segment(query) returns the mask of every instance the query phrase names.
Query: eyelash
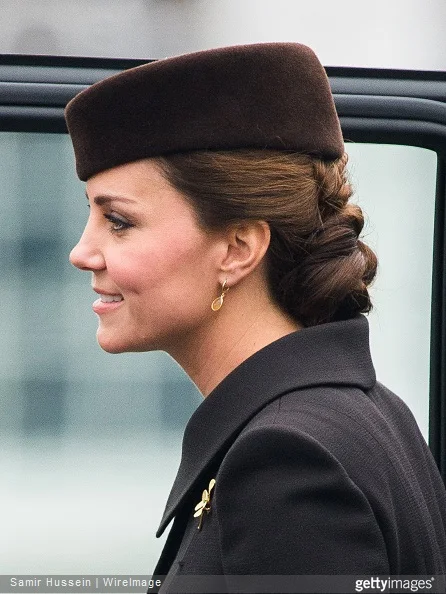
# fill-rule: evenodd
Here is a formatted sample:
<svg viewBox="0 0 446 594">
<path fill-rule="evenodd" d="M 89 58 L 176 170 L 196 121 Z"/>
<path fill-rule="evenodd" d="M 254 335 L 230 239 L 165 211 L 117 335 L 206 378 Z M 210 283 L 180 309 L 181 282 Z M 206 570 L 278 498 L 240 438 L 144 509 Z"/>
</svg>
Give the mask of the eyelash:
<svg viewBox="0 0 446 594">
<path fill-rule="evenodd" d="M 105 218 L 111 223 L 110 232 L 119 234 L 124 232 L 133 226 L 132 224 L 121 219 L 111 214 L 104 214 Z M 119 228 L 115 227 L 119 226 Z"/>
</svg>

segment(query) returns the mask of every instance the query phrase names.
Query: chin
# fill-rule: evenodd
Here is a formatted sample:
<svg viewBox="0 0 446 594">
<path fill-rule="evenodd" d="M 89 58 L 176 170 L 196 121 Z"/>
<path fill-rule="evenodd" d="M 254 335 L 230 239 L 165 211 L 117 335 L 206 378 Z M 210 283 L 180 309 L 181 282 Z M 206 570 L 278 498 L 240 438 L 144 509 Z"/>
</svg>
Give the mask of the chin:
<svg viewBox="0 0 446 594">
<path fill-rule="evenodd" d="M 116 354 L 128 352 L 129 350 L 122 346 L 106 343 L 105 344 L 100 341 L 98 341 L 98 343 L 102 350 L 108 353 L 112 354 Z"/>
<path fill-rule="evenodd" d="M 99 346 L 106 352 L 112 354 L 117 354 L 131 352 L 144 352 L 156 350 L 160 350 L 156 346 L 145 344 L 141 344 L 135 341 L 125 341 L 123 336 L 118 337 L 102 332 L 98 329 L 96 336 Z"/>
<path fill-rule="evenodd" d="M 96 336 L 97 341 L 100 347 L 106 352 L 112 354 L 117 354 L 127 352 L 132 350 L 129 345 L 125 342 L 121 340 L 117 339 L 112 336 L 108 336 L 104 333 L 98 330 Z"/>
</svg>

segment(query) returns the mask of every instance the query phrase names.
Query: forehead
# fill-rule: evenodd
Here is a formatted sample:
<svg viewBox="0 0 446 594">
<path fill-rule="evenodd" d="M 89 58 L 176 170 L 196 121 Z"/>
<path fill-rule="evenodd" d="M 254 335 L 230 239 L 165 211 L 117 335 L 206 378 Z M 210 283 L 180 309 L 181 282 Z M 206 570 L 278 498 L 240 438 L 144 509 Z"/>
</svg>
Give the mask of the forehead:
<svg viewBox="0 0 446 594">
<path fill-rule="evenodd" d="M 114 205 L 119 200 L 120 204 L 140 211 L 155 212 L 159 215 L 163 211 L 165 215 L 175 219 L 184 217 L 196 219 L 196 213 L 189 200 L 184 197 L 182 193 L 175 189 L 164 176 L 160 167 L 155 159 L 146 159 L 115 167 L 101 172 L 90 178 L 86 185 L 86 194 L 90 202 L 100 206 Z"/>
<path fill-rule="evenodd" d="M 143 217 L 147 215 L 158 220 L 171 221 L 193 223 L 194 227 L 199 225 L 197 214 L 189 199 L 185 198 L 181 192 L 174 188 L 164 176 L 160 167 L 155 159 L 145 159 L 115 167 L 101 172 L 92 177 L 87 181 L 86 188 L 87 200 L 99 207 L 123 207 Z"/>
<path fill-rule="evenodd" d="M 99 172 L 88 180 L 86 186 L 87 194 L 90 199 L 96 195 L 116 193 L 124 195 L 131 194 L 136 198 L 149 190 L 152 192 L 157 191 L 175 191 L 163 176 L 160 169 L 152 158 L 139 161 L 132 162 Z"/>
</svg>

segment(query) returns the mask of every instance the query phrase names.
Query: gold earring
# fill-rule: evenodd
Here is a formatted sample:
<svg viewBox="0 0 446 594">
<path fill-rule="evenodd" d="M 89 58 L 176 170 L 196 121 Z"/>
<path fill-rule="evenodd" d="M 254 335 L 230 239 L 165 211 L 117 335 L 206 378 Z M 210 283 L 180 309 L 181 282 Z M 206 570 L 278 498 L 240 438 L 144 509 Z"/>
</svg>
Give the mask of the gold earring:
<svg viewBox="0 0 446 594">
<path fill-rule="evenodd" d="M 229 287 L 227 285 L 227 279 L 225 279 L 222 285 L 222 292 L 220 296 L 218 297 L 212 302 L 211 307 L 212 311 L 216 312 L 217 311 L 222 307 L 225 295 L 229 291 Z"/>
</svg>

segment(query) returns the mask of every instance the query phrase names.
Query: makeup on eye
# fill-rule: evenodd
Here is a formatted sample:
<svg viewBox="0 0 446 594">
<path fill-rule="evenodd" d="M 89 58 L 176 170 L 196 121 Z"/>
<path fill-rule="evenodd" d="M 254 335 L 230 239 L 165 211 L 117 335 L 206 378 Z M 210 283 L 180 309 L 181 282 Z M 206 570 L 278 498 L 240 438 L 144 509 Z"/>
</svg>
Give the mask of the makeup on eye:
<svg viewBox="0 0 446 594">
<path fill-rule="evenodd" d="M 104 213 L 104 217 L 112 224 L 110 230 L 113 232 L 122 232 L 134 226 L 133 224 L 126 220 L 118 216 L 114 213 Z"/>
<path fill-rule="evenodd" d="M 124 208 L 132 210 L 137 205 L 137 201 L 131 198 L 125 196 L 101 194 L 93 197 L 90 199 L 87 192 L 85 192 L 88 208 L 97 207 L 104 212 L 104 216 L 110 220 L 113 218 L 113 222 L 131 227 L 135 225 L 126 217 L 120 217 L 114 210 L 113 203 L 120 203 L 124 205 Z M 106 216 L 106 213 L 111 216 Z"/>
</svg>

